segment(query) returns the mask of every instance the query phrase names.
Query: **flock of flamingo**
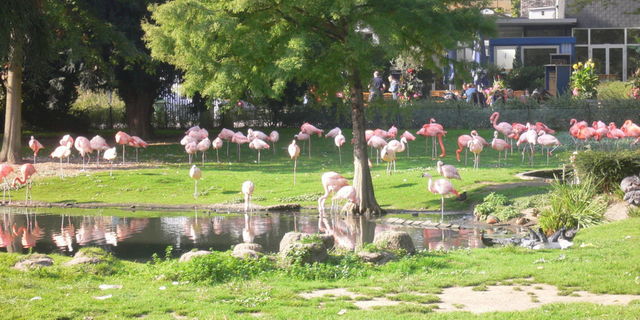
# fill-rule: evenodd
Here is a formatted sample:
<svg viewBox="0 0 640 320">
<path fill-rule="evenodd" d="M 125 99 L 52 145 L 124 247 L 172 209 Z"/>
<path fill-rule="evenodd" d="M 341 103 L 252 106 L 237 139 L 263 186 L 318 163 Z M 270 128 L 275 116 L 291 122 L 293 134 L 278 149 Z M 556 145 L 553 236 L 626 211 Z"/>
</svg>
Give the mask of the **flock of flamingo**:
<svg viewBox="0 0 640 320">
<path fill-rule="evenodd" d="M 550 156 L 561 143 L 554 135 L 556 132 L 541 122 L 521 124 L 517 123 L 499 122 L 500 113 L 494 112 L 489 119 L 495 130 L 491 142 L 484 139 L 474 130 L 457 138 L 456 161 L 461 162 L 461 152 L 465 150 L 465 165 L 467 160 L 467 150 L 474 154 L 474 168 L 479 168 L 480 156 L 485 147 L 490 147 L 498 152 L 498 167 L 502 158 L 506 159 L 510 150 L 513 154 L 513 141 L 519 148 L 522 144 L 522 163 L 529 152 L 529 164 L 532 164 L 536 146 L 540 146 L 547 157 L 547 163 Z M 189 157 L 189 163 L 193 163 L 193 156 L 201 151 L 203 166 L 208 149 L 216 149 L 216 160 L 220 160 L 218 151 L 227 143 L 227 158 L 230 143 L 237 143 L 237 156 L 240 161 L 240 148 L 242 144 L 248 144 L 249 148 L 257 151 L 257 163 L 260 163 L 261 150 L 273 149 L 274 153 L 281 134 L 274 130 L 268 135 L 261 131 L 248 129 L 246 136 L 241 131 L 235 132 L 224 127 L 212 142 L 209 138 L 209 134 L 206 129 L 196 126 L 187 130 L 184 137 L 180 141 Z M 387 130 L 379 129 L 365 131 L 366 144 L 376 153 L 376 164 L 381 160 L 387 163 L 386 172 L 390 174 L 396 171 L 397 154 L 405 151 L 409 154 L 409 143 L 417 138 L 407 130 L 400 134 L 394 125 Z M 97 151 L 96 162 L 99 166 L 100 152 L 104 152 L 102 157 L 112 165 L 117 156 L 116 146 L 110 147 L 104 138 L 95 135 L 91 140 L 81 136 L 74 138 L 69 135 L 65 135 L 50 156 L 59 159 L 61 177 L 65 177 L 62 170 L 62 162 L 65 157 L 68 163 L 73 146 L 82 157 L 83 171 L 93 152 Z M 601 121 L 594 121 L 590 127 L 587 122 L 571 119 L 569 132 L 576 145 L 591 140 L 635 138 L 634 144 L 640 142 L 640 126 L 628 120 L 618 129 L 613 122 L 608 125 Z M 324 201 L 332 194 L 332 212 L 339 200 L 347 200 L 356 204 L 357 200 L 355 189 L 349 185 L 348 180 L 336 172 L 326 172 L 321 177 L 324 193 L 318 200 L 318 209 L 324 212 Z M 449 179 L 461 179 L 455 167 L 438 161 L 437 165 L 438 173 L 444 177 L 434 181 L 429 174 L 422 175 L 429 178 L 428 190 L 441 196 L 441 211 L 444 212 L 444 196 L 450 194 L 457 196 L 459 200 L 464 200 L 466 195 L 455 190 Z M 305 122 L 287 148 L 290 158 L 294 161 L 293 172 L 293 182 L 295 186 L 297 161 L 302 152 L 297 141 L 308 143 L 307 152 L 311 158 L 311 139 L 314 134 L 321 138 L 325 131 Z M 432 118 L 415 133 L 425 137 L 426 148 L 429 149 L 429 138 L 431 138 L 431 158 L 435 161 L 438 144 L 440 148 L 439 158 L 447 156 L 442 137 L 448 132 Z M 26 199 L 30 200 L 31 176 L 36 173 L 35 167 L 37 156 L 43 145 L 32 136 L 29 145 L 33 152 L 33 164 L 23 164 L 19 170 L 19 176 L 15 177 L 11 186 L 28 184 Z M 119 131 L 115 136 L 115 143 L 122 146 L 122 162 L 125 163 L 125 149 L 127 145 L 136 149 L 136 162 L 138 157 L 138 148 L 145 148 L 149 145 L 138 137 Z M 342 163 L 341 149 L 347 140 L 339 127 L 327 132 L 325 137 L 333 139 L 338 150 L 340 163 Z M 4 180 L 3 199 L 10 188 L 7 178 L 14 170 L 9 164 L 1 164 L 0 169 L 0 178 Z M 250 200 L 255 186 L 250 180 L 243 184 L 242 189 L 245 199 L 245 211 L 250 210 Z M 195 182 L 194 197 L 198 197 L 197 182 L 202 176 L 201 170 L 194 164 L 188 174 Z M 504 139 L 498 138 L 501 133 Z"/>
</svg>

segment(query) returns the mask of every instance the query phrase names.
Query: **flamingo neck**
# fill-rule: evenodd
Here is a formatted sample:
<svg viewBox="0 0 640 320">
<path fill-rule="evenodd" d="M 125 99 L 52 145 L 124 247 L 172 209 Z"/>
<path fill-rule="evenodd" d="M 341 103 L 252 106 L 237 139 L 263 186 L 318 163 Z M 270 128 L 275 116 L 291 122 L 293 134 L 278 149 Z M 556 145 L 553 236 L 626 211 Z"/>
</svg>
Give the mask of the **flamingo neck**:
<svg viewBox="0 0 640 320">
<path fill-rule="evenodd" d="M 25 185 L 27 181 L 27 178 L 21 179 L 21 177 L 17 177 L 13 179 L 12 187 L 14 187 L 18 184 Z"/>
</svg>

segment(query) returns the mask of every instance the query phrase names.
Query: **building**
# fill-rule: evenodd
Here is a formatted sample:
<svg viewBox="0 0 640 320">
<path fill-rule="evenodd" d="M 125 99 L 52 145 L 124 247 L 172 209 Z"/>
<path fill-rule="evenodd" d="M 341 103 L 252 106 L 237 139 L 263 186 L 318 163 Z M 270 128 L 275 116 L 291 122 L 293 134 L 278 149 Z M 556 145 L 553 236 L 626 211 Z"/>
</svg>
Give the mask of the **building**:
<svg viewBox="0 0 640 320">
<path fill-rule="evenodd" d="M 572 63 L 592 59 L 596 64 L 597 71 L 602 79 L 626 81 L 640 66 L 640 0 L 612 0 L 608 2 L 596 0 L 585 6 L 579 7 L 574 0 L 521 0 L 520 17 L 501 17 L 497 19 L 498 32 L 497 37 L 488 40 L 487 53 L 489 61 L 507 70 L 514 68 L 514 62 L 519 61 L 524 66 L 542 66 L 549 63 L 549 54 L 554 53 L 571 54 Z"/>
</svg>

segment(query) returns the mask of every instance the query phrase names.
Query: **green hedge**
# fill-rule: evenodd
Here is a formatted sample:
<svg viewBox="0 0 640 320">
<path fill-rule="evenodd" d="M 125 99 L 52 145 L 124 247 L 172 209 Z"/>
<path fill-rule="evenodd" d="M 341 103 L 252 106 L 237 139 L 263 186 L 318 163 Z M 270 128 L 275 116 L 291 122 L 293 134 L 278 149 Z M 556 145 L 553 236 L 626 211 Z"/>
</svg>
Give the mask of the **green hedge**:
<svg viewBox="0 0 640 320">
<path fill-rule="evenodd" d="M 614 152 L 596 151 L 586 151 L 578 153 L 575 158 L 575 165 L 578 175 L 582 180 L 590 178 L 597 185 L 599 190 L 606 192 L 612 192 L 617 190 L 622 179 L 628 176 L 640 173 L 640 150 L 632 151 L 618 151 Z"/>
</svg>

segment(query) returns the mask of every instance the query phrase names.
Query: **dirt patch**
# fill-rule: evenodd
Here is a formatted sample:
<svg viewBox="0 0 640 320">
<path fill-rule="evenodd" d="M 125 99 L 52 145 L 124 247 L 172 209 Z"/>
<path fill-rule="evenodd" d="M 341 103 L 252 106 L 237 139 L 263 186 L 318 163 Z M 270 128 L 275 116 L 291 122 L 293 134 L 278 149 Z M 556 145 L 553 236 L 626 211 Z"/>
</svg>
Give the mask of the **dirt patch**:
<svg viewBox="0 0 640 320">
<path fill-rule="evenodd" d="M 352 299 L 362 296 L 361 294 L 354 293 L 345 288 L 336 288 L 332 289 L 321 289 L 306 293 L 301 293 L 300 296 L 306 299 L 318 298 L 319 297 L 330 296 L 339 297 L 346 296 Z"/>
<path fill-rule="evenodd" d="M 73 177 L 94 172 L 102 172 L 111 170 L 109 162 L 101 161 L 99 165 L 93 161 L 85 166 L 83 171 L 82 163 L 76 163 L 74 158 L 74 162 L 67 163 L 65 159 L 62 163 L 62 172 L 65 177 Z M 33 178 L 37 179 L 41 177 L 61 176 L 60 161 L 46 161 L 40 162 L 40 156 L 36 165 L 37 174 Z M 120 157 L 120 162 L 115 162 L 111 168 L 112 171 L 125 170 L 148 169 L 158 168 L 167 164 L 159 162 L 127 162 L 123 165 Z"/>
</svg>

